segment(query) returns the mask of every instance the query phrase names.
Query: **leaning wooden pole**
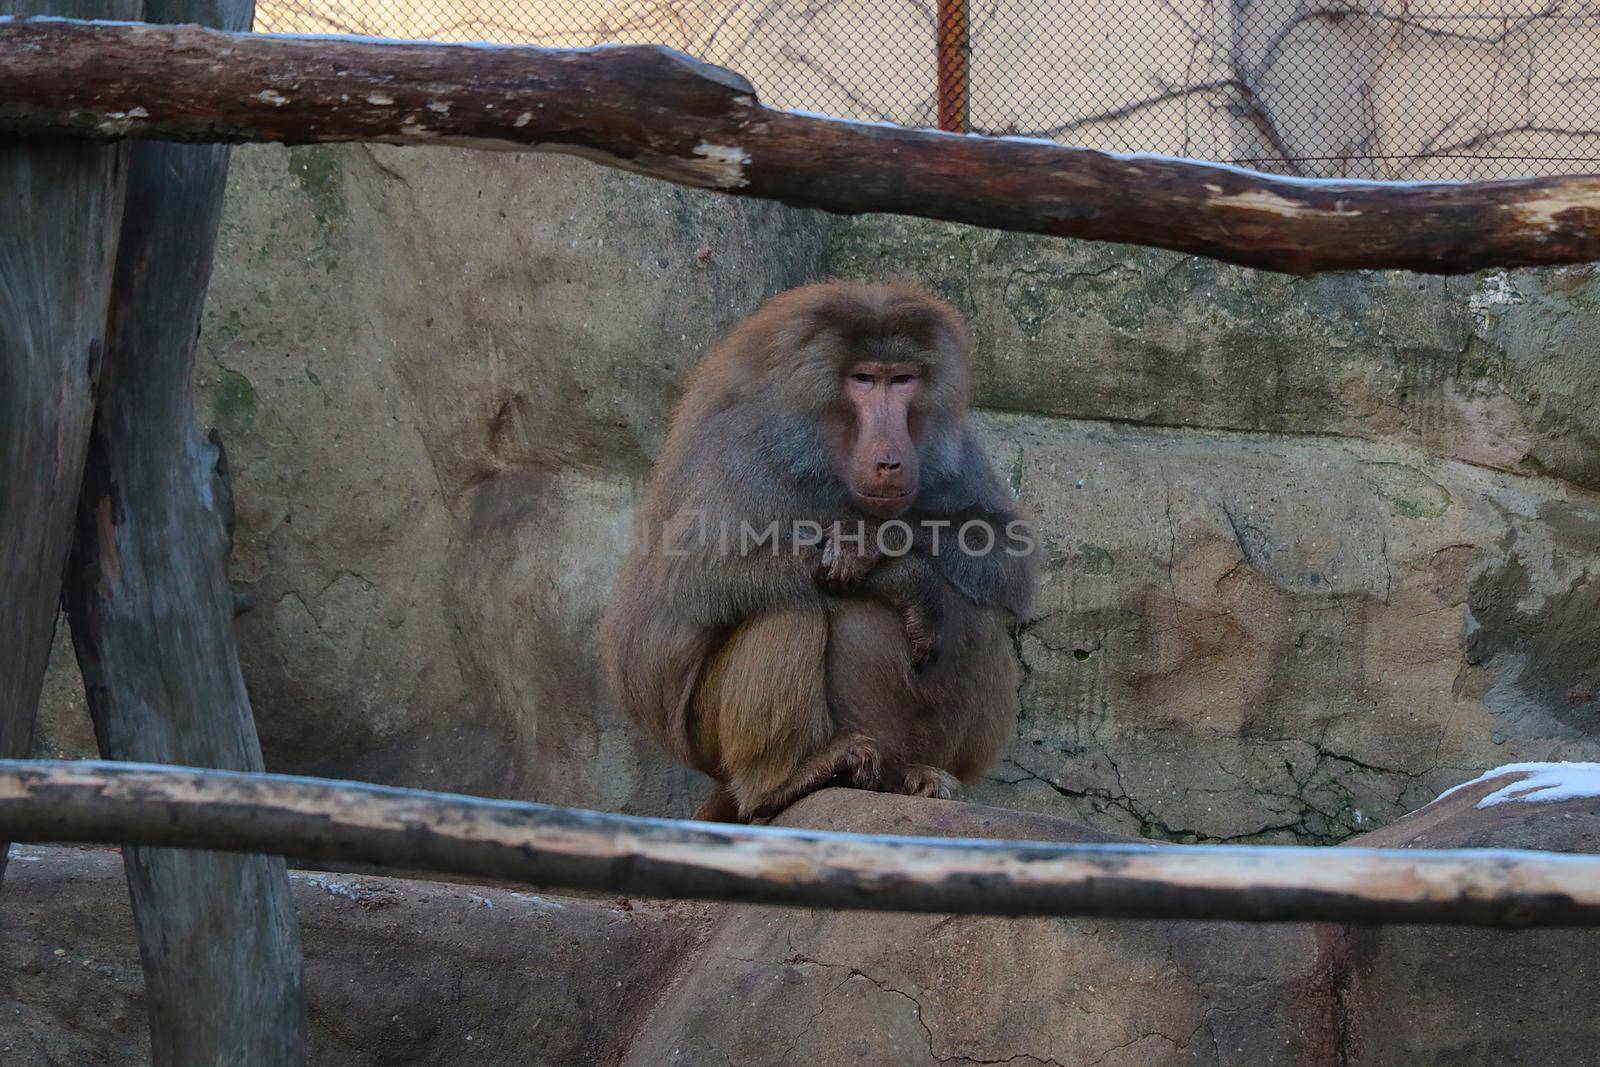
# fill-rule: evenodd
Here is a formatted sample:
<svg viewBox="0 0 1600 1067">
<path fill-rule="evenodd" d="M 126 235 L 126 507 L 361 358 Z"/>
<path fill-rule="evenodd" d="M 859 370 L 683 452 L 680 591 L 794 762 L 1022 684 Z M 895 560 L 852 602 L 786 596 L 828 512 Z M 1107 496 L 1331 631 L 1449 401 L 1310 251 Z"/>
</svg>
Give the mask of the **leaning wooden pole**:
<svg viewBox="0 0 1600 1067">
<path fill-rule="evenodd" d="M 203 439 L 195 424 L 192 380 L 201 313 L 210 276 L 230 151 L 226 146 L 143 143 L 132 146 L 96 406 L 65 599 L 101 753 L 108 758 L 260 772 L 262 758 L 233 636 L 233 600 L 227 572 L 232 516 L 220 445 Z M 280 856 L 133 846 L 124 855 L 145 980 L 153 1062 L 158 1065 L 223 1064 L 290 1065 L 305 1063 L 306 1024 L 298 931 L 285 864 Z M 253 19 L 253 0 L 149 0 L 146 18 L 247 28 Z"/>
<path fill-rule="evenodd" d="M 62 573 L 71 539 L 72 519 L 90 425 L 121 201 L 124 150 L 58 139 L 22 141 L 0 137 L 0 757 L 28 756 L 60 600 Z M 0 15 L 51 10 L 115 18 L 136 16 L 140 0 L 62 0 L 57 4 L 0 0 Z M 0 878 L 4 873 L 8 846 L 0 838 Z"/>
<path fill-rule="evenodd" d="M 514 881 L 533 885 L 665 897 L 917 912 L 1279 921 L 1442 923 L 1502 927 L 1600 925 L 1600 856 L 1497 850 L 1389 850 L 1271 846 L 1094 845 L 875 836 L 652 819 L 308 778 L 107 763 L 0 761 L 0 832 L 22 841 L 119 841 L 196 848 L 267 851 L 329 862 L 356 862 Z"/>
<path fill-rule="evenodd" d="M 660 48 L 624 47 L 572 51 L 229 34 L 197 28 L 30 21 L 0 23 L 0 133 L 194 141 L 371 142 L 565 152 L 673 182 L 844 213 L 893 212 L 1009 230 L 1161 247 L 1267 269 L 1298 273 L 1357 268 L 1402 268 L 1439 273 L 1600 260 L 1600 176 L 1568 176 L 1479 183 L 1408 184 L 1295 179 L 1164 157 L 1115 155 L 1027 139 L 977 137 L 826 119 L 763 107 L 744 78 Z"/>
</svg>

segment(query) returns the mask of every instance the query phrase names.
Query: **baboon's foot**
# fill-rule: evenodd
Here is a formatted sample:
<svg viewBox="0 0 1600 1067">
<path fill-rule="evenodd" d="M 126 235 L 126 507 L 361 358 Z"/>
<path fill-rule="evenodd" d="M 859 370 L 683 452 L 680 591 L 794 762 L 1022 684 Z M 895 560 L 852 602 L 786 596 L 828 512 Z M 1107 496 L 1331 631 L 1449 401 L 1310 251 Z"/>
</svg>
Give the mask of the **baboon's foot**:
<svg viewBox="0 0 1600 1067">
<path fill-rule="evenodd" d="M 876 742 L 866 735 L 852 730 L 841 730 L 813 755 L 779 788 L 751 805 L 748 818 L 769 818 L 810 793 L 830 785 L 841 785 L 872 790 L 880 788 L 882 779 L 881 756 Z"/>
<path fill-rule="evenodd" d="M 877 744 L 870 736 L 854 731 L 849 731 L 830 740 L 830 746 L 838 746 L 833 760 L 840 783 L 862 789 L 875 790 L 881 786 L 881 757 Z"/>
<path fill-rule="evenodd" d="M 741 822 L 736 801 L 731 790 L 724 783 L 718 783 L 707 797 L 696 809 L 691 818 L 698 821 L 732 823 Z"/>
<path fill-rule="evenodd" d="M 959 780 L 944 770 L 926 765 L 913 765 L 906 770 L 899 792 L 911 796 L 927 797 L 944 800 L 956 799 L 962 794 L 962 787 Z"/>
</svg>

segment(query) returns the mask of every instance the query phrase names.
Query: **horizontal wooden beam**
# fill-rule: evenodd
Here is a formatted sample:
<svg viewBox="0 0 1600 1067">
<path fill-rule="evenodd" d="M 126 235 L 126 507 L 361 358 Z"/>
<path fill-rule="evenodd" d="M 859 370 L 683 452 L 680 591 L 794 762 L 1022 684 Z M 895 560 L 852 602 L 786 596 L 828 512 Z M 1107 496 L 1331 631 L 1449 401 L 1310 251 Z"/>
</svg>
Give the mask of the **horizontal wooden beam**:
<svg viewBox="0 0 1600 1067">
<path fill-rule="evenodd" d="M 918 912 L 1232 920 L 1442 923 L 1500 927 L 1600 925 L 1600 857 L 1503 850 L 1372 850 L 1352 848 L 1075 844 L 875 836 L 652 819 L 318 779 L 125 763 L 5 760 L 0 761 L 0 837 L 22 842 L 89 841 L 263 852 L 336 863 L 355 862 L 513 881 L 541 887 L 592 890 L 643 896 Z"/>
<path fill-rule="evenodd" d="M 565 50 L 224 33 L 206 28 L 34 19 L 0 20 L 0 133 L 297 144 L 350 141 L 565 152 L 673 182 L 844 213 L 892 212 L 1015 231 L 1154 246 L 1292 274 L 1356 268 L 1401 268 L 1438 273 L 1600 260 L 1600 176 L 1567 176 L 1478 183 L 1389 183 L 1295 179 L 1167 157 L 1116 155 L 1029 139 L 968 136 L 844 121 L 764 107 L 742 76 L 647 45 Z"/>
</svg>

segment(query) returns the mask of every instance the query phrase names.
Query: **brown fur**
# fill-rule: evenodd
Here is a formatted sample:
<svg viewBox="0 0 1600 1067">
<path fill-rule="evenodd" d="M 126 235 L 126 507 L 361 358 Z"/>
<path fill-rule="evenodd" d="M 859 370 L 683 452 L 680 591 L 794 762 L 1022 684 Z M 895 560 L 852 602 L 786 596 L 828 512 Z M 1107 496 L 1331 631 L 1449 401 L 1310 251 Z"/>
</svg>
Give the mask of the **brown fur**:
<svg viewBox="0 0 1600 1067">
<path fill-rule="evenodd" d="M 651 482 L 640 525 L 601 631 L 605 666 L 620 704 L 676 757 L 713 776 L 720 783 L 696 815 L 716 819 L 761 819 L 830 782 L 943 798 L 993 765 L 1015 720 L 1018 671 L 1010 635 L 1030 607 L 1033 555 L 934 553 L 921 537 L 910 555 L 879 559 L 869 550 L 854 557 L 835 540 L 795 548 L 787 539 L 796 519 L 829 529 L 863 520 L 846 483 L 865 464 L 842 392 L 845 375 L 862 361 L 915 368 L 916 388 L 902 413 L 901 441 L 909 432 L 920 482 L 904 521 L 982 519 L 1001 532 L 1020 515 L 967 428 L 967 332 L 952 308 L 909 286 L 826 283 L 781 294 L 735 330 L 692 371 Z M 759 532 L 775 521 L 785 538 L 778 550 L 737 551 L 741 523 Z M 697 513 L 714 535 L 695 537 Z"/>
</svg>

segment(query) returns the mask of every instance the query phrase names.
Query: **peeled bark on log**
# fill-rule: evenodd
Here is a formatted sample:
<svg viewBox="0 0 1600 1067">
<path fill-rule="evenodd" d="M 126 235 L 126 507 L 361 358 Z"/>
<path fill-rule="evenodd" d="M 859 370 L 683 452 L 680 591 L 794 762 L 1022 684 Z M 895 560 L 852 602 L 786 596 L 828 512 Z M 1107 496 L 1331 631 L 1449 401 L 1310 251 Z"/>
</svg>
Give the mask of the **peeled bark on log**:
<svg viewBox="0 0 1600 1067">
<path fill-rule="evenodd" d="M 1228 920 L 1438 923 L 1503 927 L 1600 925 L 1600 857 L 1497 849 L 1428 850 L 1293 847 L 1050 843 L 898 837 L 700 823 L 627 816 L 319 779 L 126 764 L 0 760 L 0 831 L 22 841 L 124 841 L 185 847 L 268 851 L 327 862 L 367 864 L 631 895 L 913 912 Z"/>
<path fill-rule="evenodd" d="M 108 758 L 261 771 L 262 758 L 233 635 L 232 595 L 226 571 L 232 516 L 220 446 L 202 439 L 195 424 L 192 381 L 196 344 L 221 213 L 229 147 L 142 143 L 130 147 L 125 201 L 94 421 L 65 598 L 101 753 Z M 306 1033 L 298 928 L 282 857 L 134 846 L 124 856 L 144 972 L 153 1061 L 159 1065 L 304 1063 Z M 146 17 L 249 26 L 252 0 L 152 0 Z"/>
<path fill-rule="evenodd" d="M 0 132 L 192 141 L 372 142 L 565 152 L 668 181 L 844 213 L 893 212 L 1009 230 L 1161 247 L 1292 274 L 1355 268 L 1402 268 L 1435 273 L 1600 260 L 1600 176 L 1570 176 L 1476 183 L 1409 184 L 1282 178 L 1220 165 L 1150 156 L 1122 156 L 1025 139 L 975 137 L 835 120 L 763 107 L 743 77 L 662 48 L 643 46 L 564 50 L 227 34 L 195 28 L 21 21 L 0 25 Z"/>
<path fill-rule="evenodd" d="M 6 139 L 0 145 L 0 757 L 28 756 L 60 599 L 62 575 L 72 536 L 72 519 L 90 425 L 119 215 L 125 150 L 53 138 L 28 142 Z M 138 0 L 39 3 L 0 0 L 0 15 L 30 14 L 45 10 L 90 16 L 133 17 L 139 10 Z M 8 847 L 0 839 L 0 879 L 4 874 Z"/>
</svg>

